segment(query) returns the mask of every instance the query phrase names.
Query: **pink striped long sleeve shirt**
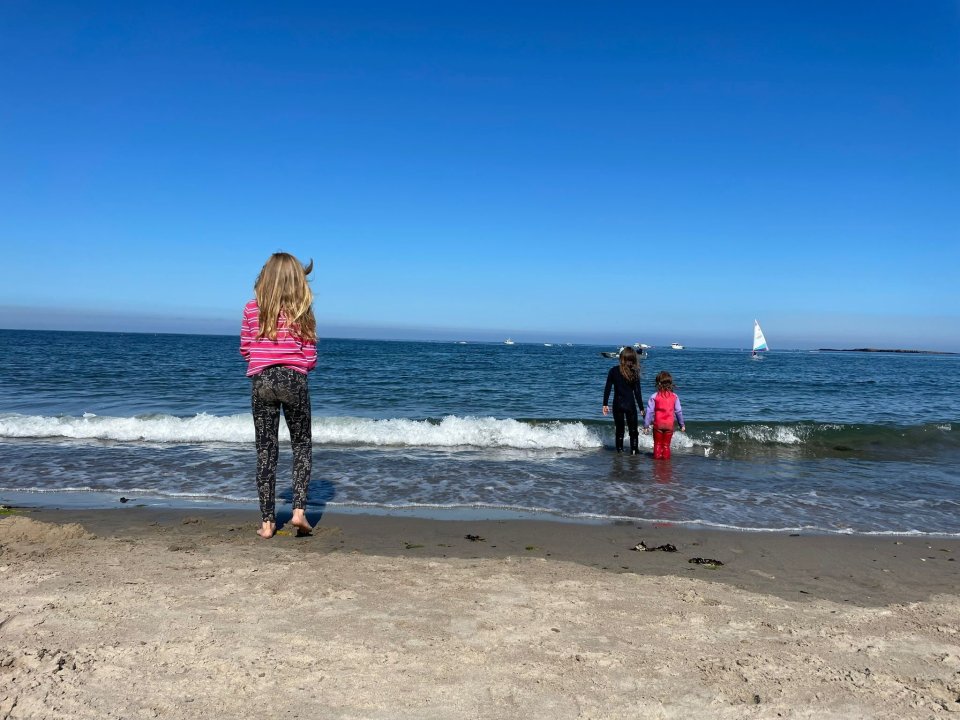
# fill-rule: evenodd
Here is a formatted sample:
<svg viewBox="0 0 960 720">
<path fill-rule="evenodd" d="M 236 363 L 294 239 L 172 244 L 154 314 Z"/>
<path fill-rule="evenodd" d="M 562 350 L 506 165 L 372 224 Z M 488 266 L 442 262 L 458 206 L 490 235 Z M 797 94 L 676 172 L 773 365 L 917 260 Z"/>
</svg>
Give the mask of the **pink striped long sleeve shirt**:
<svg viewBox="0 0 960 720">
<path fill-rule="evenodd" d="M 277 340 L 273 342 L 267 338 L 257 338 L 259 327 L 259 310 L 256 300 L 251 300 L 245 305 L 241 329 L 240 354 L 248 362 L 247 377 L 261 373 L 265 368 L 276 365 L 285 366 L 305 374 L 315 368 L 317 360 L 316 343 L 306 342 L 294 335 L 287 326 L 285 317 L 281 314 L 278 321 Z"/>
</svg>

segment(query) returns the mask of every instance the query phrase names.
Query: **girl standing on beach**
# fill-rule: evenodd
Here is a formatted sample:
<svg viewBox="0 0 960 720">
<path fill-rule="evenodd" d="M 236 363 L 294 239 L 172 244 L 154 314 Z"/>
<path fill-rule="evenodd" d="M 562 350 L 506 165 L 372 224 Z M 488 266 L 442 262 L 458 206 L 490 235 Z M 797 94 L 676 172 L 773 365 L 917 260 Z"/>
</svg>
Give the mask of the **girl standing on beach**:
<svg viewBox="0 0 960 720">
<path fill-rule="evenodd" d="M 619 355 L 619 365 L 611 368 L 608 373 L 605 386 L 602 411 L 605 416 L 610 412 L 608 403 L 611 389 L 615 392 L 613 410 L 615 424 L 617 453 L 623 451 L 624 430 L 625 420 L 629 425 L 631 454 L 635 455 L 639 454 L 638 439 L 638 405 L 642 413 L 643 403 L 640 382 L 640 372 L 637 355 L 633 348 L 624 347 Z"/>
<path fill-rule="evenodd" d="M 317 365 L 316 324 L 312 308 L 313 296 L 306 277 L 313 269 L 312 260 L 305 268 L 292 254 L 274 253 L 260 271 L 255 284 L 255 298 L 244 307 L 239 351 L 248 364 L 246 375 L 252 379 L 252 410 L 255 428 L 257 455 L 257 484 L 262 520 L 258 535 L 270 539 L 276 532 L 275 503 L 276 474 L 279 451 L 278 429 L 281 408 L 290 433 L 293 456 L 293 516 L 291 522 L 300 532 L 309 533 L 312 529 L 304 514 L 312 466 L 312 420 L 307 373 Z"/>
<path fill-rule="evenodd" d="M 667 371 L 661 371 L 656 377 L 657 392 L 650 396 L 644 423 L 644 433 L 648 434 L 651 423 L 653 424 L 654 459 L 667 459 L 671 458 L 670 445 L 674 431 L 674 417 L 680 427 L 681 431 L 685 431 L 685 427 L 680 400 L 674 391 L 674 386 L 672 375 Z"/>
</svg>

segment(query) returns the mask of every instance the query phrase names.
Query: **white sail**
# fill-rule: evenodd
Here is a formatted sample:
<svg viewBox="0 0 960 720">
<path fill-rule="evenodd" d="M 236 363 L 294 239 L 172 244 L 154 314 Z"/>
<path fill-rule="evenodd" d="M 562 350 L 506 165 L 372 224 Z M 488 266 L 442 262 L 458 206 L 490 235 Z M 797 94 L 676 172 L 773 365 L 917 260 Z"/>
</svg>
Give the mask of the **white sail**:
<svg viewBox="0 0 960 720">
<path fill-rule="evenodd" d="M 754 352 L 762 350 L 768 350 L 767 342 L 757 320 L 755 320 L 754 331 L 753 348 Z"/>
</svg>

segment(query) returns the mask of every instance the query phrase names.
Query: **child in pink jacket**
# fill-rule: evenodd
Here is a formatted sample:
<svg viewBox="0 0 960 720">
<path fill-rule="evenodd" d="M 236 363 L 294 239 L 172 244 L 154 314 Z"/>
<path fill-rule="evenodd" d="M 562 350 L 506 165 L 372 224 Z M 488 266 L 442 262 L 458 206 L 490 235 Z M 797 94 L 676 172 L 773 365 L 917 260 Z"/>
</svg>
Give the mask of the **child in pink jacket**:
<svg viewBox="0 0 960 720">
<path fill-rule="evenodd" d="M 647 434 L 652 423 L 653 426 L 654 459 L 667 459 L 671 458 L 670 445 L 674 431 L 674 417 L 679 425 L 681 431 L 685 431 L 685 427 L 680 400 L 674 391 L 674 385 L 672 375 L 666 371 L 661 371 L 655 378 L 657 392 L 649 396 L 644 422 L 644 433 Z"/>
</svg>

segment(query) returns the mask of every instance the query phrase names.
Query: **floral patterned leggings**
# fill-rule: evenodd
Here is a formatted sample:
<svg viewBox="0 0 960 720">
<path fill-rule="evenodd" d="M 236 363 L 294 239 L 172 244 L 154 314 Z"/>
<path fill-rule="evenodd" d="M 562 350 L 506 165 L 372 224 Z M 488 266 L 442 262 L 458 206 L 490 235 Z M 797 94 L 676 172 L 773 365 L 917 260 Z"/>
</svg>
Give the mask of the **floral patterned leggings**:
<svg viewBox="0 0 960 720">
<path fill-rule="evenodd" d="M 279 450 L 278 430 L 281 407 L 290 433 L 293 456 L 293 487 L 292 508 L 305 509 L 309 482 L 312 468 L 312 449 L 311 408 L 307 378 L 305 374 L 284 366 L 270 366 L 252 378 L 252 408 L 255 430 L 257 454 L 257 486 L 263 522 L 275 522 L 275 501 L 276 479 Z"/>
</svg>

